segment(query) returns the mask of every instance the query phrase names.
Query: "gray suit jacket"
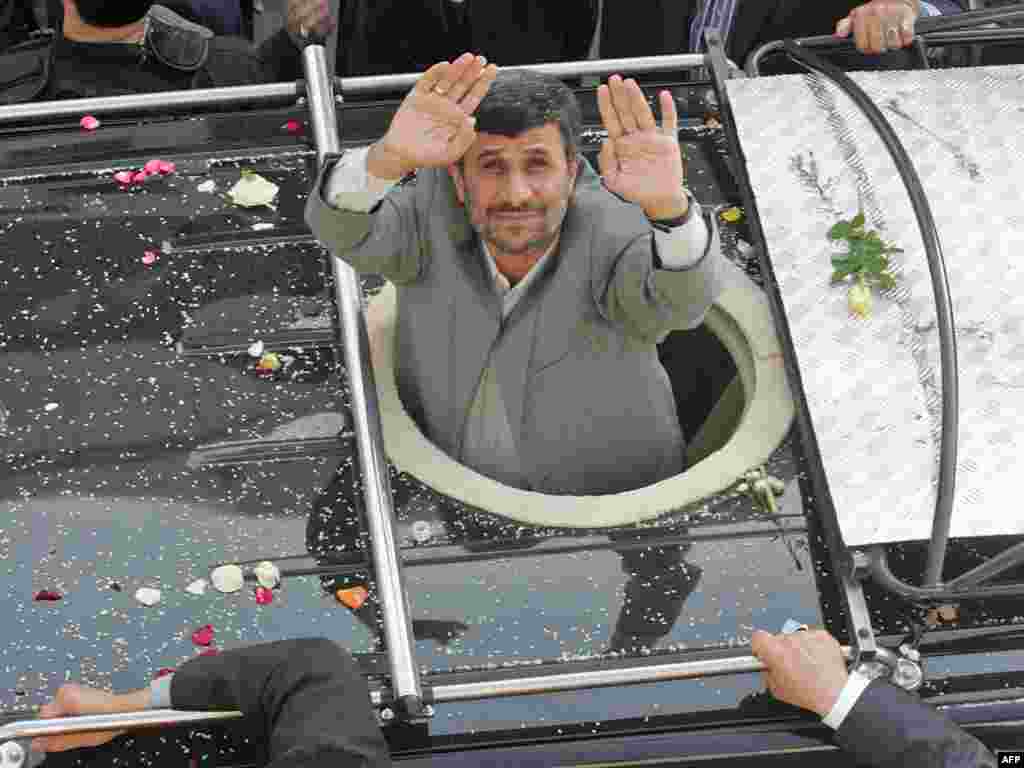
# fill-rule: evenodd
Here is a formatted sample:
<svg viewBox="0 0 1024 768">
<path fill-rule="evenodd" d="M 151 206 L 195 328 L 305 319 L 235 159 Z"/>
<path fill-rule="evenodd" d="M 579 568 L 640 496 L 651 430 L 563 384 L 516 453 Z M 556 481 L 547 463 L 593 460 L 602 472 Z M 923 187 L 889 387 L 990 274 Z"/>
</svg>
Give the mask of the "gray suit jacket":
<svg viewBox="0 0 1024 768">
<path fill-rule="evenodd" d="M 452 457 L 459 458 L 464 427 L 482 372 L 492 360 L 522 463 L 519 482 L 538 492 L 585 495 L 621 492 L 664 479 L 683 470 L 684 444 L 667 375 L 657 359 L 656 342 L 669 330 L 697 327 L 721 289 L 721 258 L 715 222 L 706 216 L 712 237 L 699 263 L 686 270 L 655 270 L 653 230 L 640 208 L 610 194 L 585 159 L 551 267 L 502 323 L 500 301 L 489 279 L 481 250 L 446 169 L 427 170 L 397 188 L 369 215 L 330 208 L 322 198 L 323 172 L 307 204 L 307 220 L 318 239 L 360 272 L 379 273 L 398 286 L 397 350 L 399 391 L 405 406 L 429 439 Z"/>
</svg>

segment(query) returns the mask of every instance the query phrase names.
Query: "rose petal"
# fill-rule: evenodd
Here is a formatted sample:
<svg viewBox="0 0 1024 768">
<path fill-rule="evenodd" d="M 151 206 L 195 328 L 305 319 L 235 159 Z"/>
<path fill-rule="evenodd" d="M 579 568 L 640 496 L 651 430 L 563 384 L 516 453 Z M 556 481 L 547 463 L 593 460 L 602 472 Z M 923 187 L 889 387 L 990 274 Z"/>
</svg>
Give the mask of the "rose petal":
<svg viewBox="0 0 1024 768">
<path fill-rule="evenodd" d="M 62 599 L 62 594 L 54 590 L 40 590 L 35 594 L 34 599 L 36 601 L 58 601 Z"/>
<path fill-rule="evenodd" d="M 176 166 L 174 162 L 160 160 L 159 163 L 158 170 L 161 175 L 165 175 L 173 173 L 176 171 Z"/>
<path fill-rule="evenodd" d="M 141 260 L 144 265 L 150 266 L 154 264 L 158 261 L 159 257 L 158 253 L 152 250 L 148 250 L 144 252 Z"/>
<path fill-rule="evenodd" d="M 114 174 L 114 179 L 120 184 L 126 186 L 132 184 L 136 173 L 132 171 L 121 171 Z"/>
<path fill-rule="evenodd" d="M 214 656 L 219 655 L 220 651 L 215 648 L 210 648 L 203 651 L 198 654 L 198 656 Z"/>
<path fill-rule="evenodd" d="M 244 582 L 244 575 L 241 569 L 238 565 L 230 564 L 216 568 L 211 574 L 211 581 L 214 587 L 219 591 L 223 593 L 231 593 L 239 591 L 242 587 Z"/>
<path fill-rule="evenodd" d="M 258 586 L 255 590 L 255 599 L 258 604 L 263 605 L 270 604 L 273 600 L 273 591 L 263 586 Z"/>
<path fill-rule="evenodd" d="M 176 670 L 173 668 L 160 668 L 153 676 L 153 680 L 158 679 L 165 676 L 175 674 Z"/>
<path fill-rule="evenodd" d="M 253 570 L 259 584 L 268 589 L 272 589 L 278 586 L 280 582 L 280 571 L 274 563 L 267 561 L 262 561 Z"/>
<path fill-rule="evenodd" d="M 160 602 L 162 595 L 160 590 L 148 587 L 138 588 L 135 594 L 135 597 L 137 601 L 147 606 L 152 606 Z"/>
<path fill-rule="evenodd" d="M 86 115 L 80 119 L 80 125 L 84 130 L 93 131 L 99 127 L 101 123 L 97 118 L 91 115 Z"/>
<path fill-rule="evenodd" d="M 369 595 L 367 588 L 360 586 L 336 590 L 335 595 L 336 599 L 343 604 L 353 610 L 358 610 L 366 601 Z"/>
<path fill-rule="evenodd" d="M 294 135 L 300 133 L 302 130 L 302 124 L 297 120 L 292 119 L 287 121 L 284 127 L 287 132 Z"/>
<path fill-rule="evenodd" d="M 147 174 L 151 175 L 160 174 L 162 161 L 158 159 L 152 159 L 145 164 L 143 169 Z"/>
<path fill-rule="evenodd" d="M 141 183 L 145 182 L 149 175 L 145 170 L 138 172 L 134 174 L 132 179 L 132 183 Z"/>
<path fill-rule="evenodd" d="M 192 640 L 195 645 L 202 646 L 208 646 L 212 643 L 215 631 L 212 625 L 208 624 L 192 632 Z"/>
</svg>

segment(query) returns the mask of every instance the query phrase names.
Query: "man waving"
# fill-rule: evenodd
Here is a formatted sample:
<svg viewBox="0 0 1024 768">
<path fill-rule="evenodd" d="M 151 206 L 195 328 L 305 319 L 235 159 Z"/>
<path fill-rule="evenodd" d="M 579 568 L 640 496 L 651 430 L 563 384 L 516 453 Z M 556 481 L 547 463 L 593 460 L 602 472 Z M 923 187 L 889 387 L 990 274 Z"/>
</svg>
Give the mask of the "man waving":
<svg viewBox="0 0 1024 768">
<path fill-rule="evenodd" d="M 674 101 L 668 92 L 660 93 L 661 126 L 636 82 L 613 76 L 597 95 L 607 137 L 600 155 L 602 179 L 579 153 L 581 113 L 573 93 L 557 79 L 520 70 L 499 71 L 480 57 L 466 54 L 430 68 L 406 97 L 381 141 L 327 161 L 308 203 L 307 218 L 318 238 L 358 270 L 381 274 L 398 286 L 397 381 L 404 405 L 429 439 L 452 457 L 483 474 L 518 488 L 558 494 L 611 494 L 657 482 L 683 470 L 684 445 L 670 384 L 657 358 L 656 345 L 670 330 L 697 327 L 719 292 L 722 261 L 713 221 L 685 191 Z"/>
</svg>

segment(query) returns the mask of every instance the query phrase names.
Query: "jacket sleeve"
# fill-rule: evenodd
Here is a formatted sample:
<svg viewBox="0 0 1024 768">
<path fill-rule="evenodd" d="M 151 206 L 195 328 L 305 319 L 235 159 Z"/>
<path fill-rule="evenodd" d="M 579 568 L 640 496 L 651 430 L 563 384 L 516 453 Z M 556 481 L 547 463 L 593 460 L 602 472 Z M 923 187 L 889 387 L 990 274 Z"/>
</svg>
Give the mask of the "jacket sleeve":
<svg viewBox="0 0 1024 768">
<path fill-rule="evenodd" d="M 306 208 L 306 220 L 316 238 L 325 246 L 360 272 L 379 274 L 397 284 L 412 282 L 420 276 L 425 260 L 418 234 L 418 216 L 414 200 L 417 186 L 415 181 L 398 185 L 369 213 L 340 210 L 329 206 L 323 195 L 326 178 L 334 167 L 334 163 L 325 163 L 310 194 Z"/>
<path fill-rule="evenodd" d="M 315 755 L 332 757 L 336 766 L 390 766 L 390 760 L 386 743 L 372 713 L 367 686 L 352 657 L 330 640 L 309 638 L 268 643 L 224 652 L 218 655 L 194 657 L 178 669 L 171 682 L 171 701 L 174 708 L 188 710 L 237 709 L 256 722 L 267 738 L 269 765 L 273 768 L 302 765 Z"/>
<path fill-rule="evenodd" d="M 620 326 L 631 336 L 647 342 L 659 342 L 668 331 L 692 329 L 699 325 L 723 288 L 723 259 L 718 232 L 712 214 L 702 211 L 709 234 L 706 248 L 699 261 L 685 269 L 656 269 L 654 265 L 654 234 L 640 236 L 630 242 L 616 260 L 609 279 L 600 296 L 594 296 L 607 320 Z"/>
<path fill-rule="evenodd" d="M 890 683 L 876 680 L 867 687 L 836 733 L 837 743 L 860 763 L 880 768 L 996 768 L 996 759 L 984 745 L 935 709 Z"/>
</svg>

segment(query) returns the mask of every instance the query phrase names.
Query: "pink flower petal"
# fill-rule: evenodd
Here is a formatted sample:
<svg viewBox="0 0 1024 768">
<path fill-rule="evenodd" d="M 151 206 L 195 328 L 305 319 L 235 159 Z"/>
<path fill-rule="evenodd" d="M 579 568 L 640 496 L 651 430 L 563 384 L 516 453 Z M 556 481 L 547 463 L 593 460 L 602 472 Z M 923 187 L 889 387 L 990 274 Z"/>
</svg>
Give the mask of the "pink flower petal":
<svg viewBox="0 0 1024 768">
<path fill-rule="evenodd" d="M 257 604 L 264 605 L 270 604 L 273 600 L 273 591 L 262 586 L 258 586 L 255 590 L 255 597 Z"/>
<path fill-rule="evenodd" d="M 158 171 L 161 175 L 165 175 L 173 173 L 176 171 L 176 167 L 175 163 L 163 160 L 159 160 Z"/>
<path fill-rule="evenodd" d="M 287 132 L 293 135 L 298 134 L 302 132 L 302 124 L 297 120 L 292 119 L 287 121 L 284 127 Z"/>
<path fill-rule="evenodd" d="M 175 673 L 177 671 L 173 668 L 160 668 L 153 676 L 153 680 L 158 679 L 164 676 L 170 675 Z"/>
<path fill-rule="evenodd" d="M 53 590 L 40 590 L 35 594 L 34 599 L 36 601 L 58 601 L 62 599 L 62 594 Z"/>
<path fill-rule="evenodd" d="M 142 183 L 151 175 L 144 170 L 135 173 L 132 179 L 132 183 Z"/>
<path fill-rule="evenodd" d="M 141 260 L 144 265 L 149 266 L 153 265 L 158 261 L 159 257 L 158 253 L 152 250 L 148 250 L 144 252 Z"/>
<path fill-rule="evenodd" d="M 198 654 L 198 656 L 214 656 L 219 655 L 220 651 L 215 648 L 210 648 L 203 651 Z"/>
<path fill-rule="evenodd" d="M 91 115 L 85 115 L 80 121 L 80 125 L 84 130 L 91 131 L 95 131 L 100 125 L 100 121 L 95 117 Z"/>
<path fill-rule="evenodd" d="M 114 179 L 120 184 L 125 186 L 130 185 L 133 181 L 135 174 L 133 171 L 121 171 L 114 174 Z"/>
<path fill-rule="evenodd" d="M 165 162 L 158 159 L 152 159 L 145 164 L 143 169 L 147 174 L 152 175 L 160 173 L 161 163 Z"/>
<path fill-rule="evenodd" d="M 212 625 L 207 624 L 193 632 L 192 636 L 192 640 L 195 645 L 202 646 L 208 646 L 212 643 L 214 635 L 214 629 Z"/>
</svg>

